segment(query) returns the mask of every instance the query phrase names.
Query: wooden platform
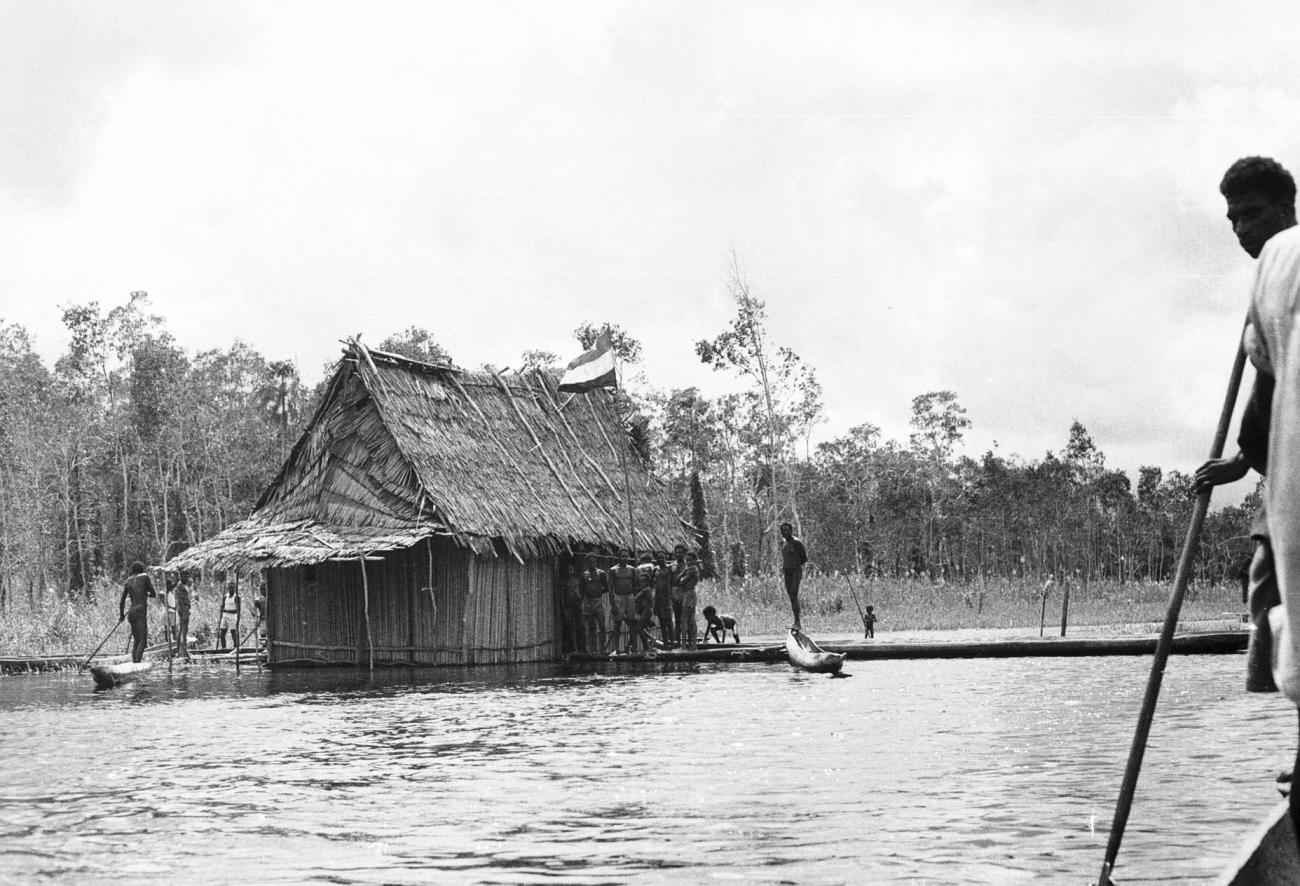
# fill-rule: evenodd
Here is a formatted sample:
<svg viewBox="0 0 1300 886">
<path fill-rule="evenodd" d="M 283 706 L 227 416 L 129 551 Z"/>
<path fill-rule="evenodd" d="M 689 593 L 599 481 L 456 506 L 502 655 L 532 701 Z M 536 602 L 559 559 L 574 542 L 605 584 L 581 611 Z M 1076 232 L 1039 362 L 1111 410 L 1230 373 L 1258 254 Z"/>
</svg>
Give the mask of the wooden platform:
<svg viewBox="0 0 1300 886">
<path fill-rule="evenodd" d="M 1137 656 L 1154 654 L 1157 637 L 1105 638 L 1045 638 L 978 641 L 896 642 L 886 638 L 848 642 L 818 641 L 824 651 L 844 653 L 850 660 L 930 659 L 1110 656 L 1122 655 Z M 732 644 L 723 646 L 710 645 L 691 650 L 661 650 L 651 654 L 618 655 L 571 653 L 564 658 L 569 661 L 689 662 L 694 661 L 787 661 L 785 645 Z M 1248 631 L 1231 631 L 1175 635 L 1172 650 L 1174 654 L 1230 654 L 1243 652 L 1247 648 Z"/>
<path fill-rule="evenodd" d="M 79 669 L 86 660 L 88 652 L 75 655 L 28 656 L 0 656 L 0 674 L 20 674 Z M 189 649 L 191 658 L 208 661 L 233 663 L 234 655 L 231 649 L 203 649 Z M 167 644 L 156 644 L 146 648 L 145 656 L 156 661 L 165 661 L 168 651 Z M 265 653 L 259 648 L 244 646 L 239 654 L 241 663 L 255 664 L 258 657 Z M 121 653 L 103 654 L 95 658 L 96 662 L 109 662 L 126 660 Z M 178 656 L 177 661 L 184 660 Z"/>
</svg>

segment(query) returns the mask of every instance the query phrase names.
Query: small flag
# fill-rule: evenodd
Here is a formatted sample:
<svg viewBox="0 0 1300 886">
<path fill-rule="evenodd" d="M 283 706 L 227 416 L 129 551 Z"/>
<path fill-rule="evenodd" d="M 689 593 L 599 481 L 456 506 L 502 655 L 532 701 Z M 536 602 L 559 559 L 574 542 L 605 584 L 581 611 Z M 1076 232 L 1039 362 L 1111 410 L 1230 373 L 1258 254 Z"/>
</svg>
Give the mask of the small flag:
<svg viewBox="0 0 1300 886">
<path fill-rule="evenodd" d="M 612 338 L 609 329 L 600 334 L 593 348 L 569 363 L 559 385 L 559 392 L 580 393 L 603 387 L 617 387 Z"/>
</svg>

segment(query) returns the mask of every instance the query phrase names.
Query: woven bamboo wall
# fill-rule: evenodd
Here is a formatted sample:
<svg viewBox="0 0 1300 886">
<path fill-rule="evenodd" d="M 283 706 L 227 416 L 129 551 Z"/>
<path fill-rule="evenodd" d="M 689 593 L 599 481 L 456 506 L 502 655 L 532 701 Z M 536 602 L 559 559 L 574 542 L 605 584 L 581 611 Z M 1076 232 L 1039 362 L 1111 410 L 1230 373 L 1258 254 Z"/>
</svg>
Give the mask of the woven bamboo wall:
<svg viewBox="0 0 1300 886">
<path fill-rule="evenodd" d="M 272 665 L 300 660 L 331 664 L 355 663 L 365 641 L 359 592 L 354 594 L 343 564 L 327 563 L 314 567 L 300 567 L 268 570 L 268 619 L 269 661 Z M 354 575 L 359 590 L 359 567 L 353 566 Z"/>
<path fill-rule="evenodd" d="M 549 558 L 529 560 L 522 564 L 513 559 L 476 557 L 470 562 L 470 591 L 466 606 L 465 656 L 468 663 L 511 663 L 556 660 L 560 654 L 559 624 L 554 592 L 554 560 Z"/>
<path fill-rule="evenodd" d="M 521 564 L 512 558 L 483 558 L 472 555 L 440 537 L 365 563 L 369 590 L 370 637 L 375 661 L 435 665 L 531 662 L 557 659 L 561 651 L 554 587 L 554 560 L 541 558 Z M 268 570 L 269 660 L 272 665 L 293 663 L 366 664 L 369 658 L 361 564 L 359 560 Z"/>
</svg>

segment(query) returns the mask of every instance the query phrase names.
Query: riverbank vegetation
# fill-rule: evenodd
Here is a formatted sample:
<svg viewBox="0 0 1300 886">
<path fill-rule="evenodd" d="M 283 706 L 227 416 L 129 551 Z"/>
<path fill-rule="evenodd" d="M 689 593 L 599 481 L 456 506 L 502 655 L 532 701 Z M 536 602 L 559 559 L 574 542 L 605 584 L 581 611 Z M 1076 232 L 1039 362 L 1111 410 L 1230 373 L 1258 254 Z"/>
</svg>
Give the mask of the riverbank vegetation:
<svg viewBox="0 0 1300 886">
<path fill-rule="evenodd" d="M 878 617 L 877 632 L 881 640 L 898 631 L 984 629 L 1017 629 L 1035 635 L 1045 612 L 1045 636 L 1059 636 L 1063 596 L 1061 584 L 1049 587 L 1044 608 L 1041 584 L 1001 579 L 952 587 L 911 579 L 864 579 L 857 575 L 810 575 L 801 589 L 804 628 L 816 636 L 861 637 L 862 627 L 858 606 L 873 605 Z M 88 653 L 115 627 L 119 587 L 100 581 L 89 596 L 46 595 L 36 601 L 18 600 L 0 615 L 0 651 L 6 654 L 54 655 Z M 1169 583 L 1129 582 L 1122 586 L 1112 582 L 1094 582 L 1087 586 L 1071 585 L 1069 604 L 1069 635 L 1155 632 L 1164 618 L 1169 592 Z M 710 605 L 739 619 L 742 639 L 783 636 L 791 618 L 788 601 L 779 578 L 768 574 L 724 584 L 713 580 L 699 585 L 699 606 Z M 1244 610 L 1238 585 L 1193 585 L 1183 606 L 1182 619 L 1187 622 L 1216 622 L 1215 629 L 1240 628 L 1238 613 Z M 192 612 L 190 632 L 201 649 L 214 638 L 221 590 L 216 583 L 200 583 Z M 150 643 L 163 643 L 161 608 L 155 604 L 150 613 Z M 123 626 L 104 652 L 121 652 L 129 635 Z"/>
<path fill-rule="evenodd" d="M 819 636 L 862 636 L 861 607 L 874 606 L 878 638 L 900 631 L 1009 630 L 1036 635 L 1042 621 L 1045 636 L 1060 636 L 1065 584 L 1054 581 L 1047 589 L 1045 607 L 1042 581 L 994 579 L 953 586 L 912 579 L 866 579 L 853 575 L 814 575 L 805 580 L 800 593 L 804 630 Z M 1066 634 L 1109 635 L 1157 632 L 1167 613 L 1170 583 L 1094 581 L 1086 585 L 1072 580 L 1069 590 Z M 732 582 L 728 588 L 719 582 L 700 585 L 699 606 L 710 605 L 739 619 L 743 636 L 783 636 L 792 618 L 788 601 L 779 577 L 767 576 Z M 1245 611 L 1238 584 L 1195 584 L 1187 591 L 1179 621 L 1225 630 L 1241 628 L 1240 613 Z"/>
<path fill-rule="evenodd" d="M 729 281 L 736 311 L 727 327 L 695 342 L 702 372 L 713 369 L 730 379 L 730 392 L 708 397 L 695 387 L 663 391 L 639 367 L 641 345 L 629 331 L 610 326 L 623 363 L 632 437 L 696 531 L 703 562 L 721 599 L 738 606 L 771 596 L 779 522 L 792 521 L 818 570 L 877 587 L 883 625 L 915 605 L 908 624 L 1006 620 L 1014 588 L 1037 588 L 1047 574 L 1073 580 L 1086 613 L 1091 595 L 1120 602 L 1170 580 L 1194 500 L 1188 474 L 1147 464 L 1131 474 L 1111 467 L 1081 420 L 1062 430 L 1062 447 L 1033 458 L 993 450 L 967 455 L 961 445 L 971 421 L 954 390 L 921 392 L 913 399 L 908 440 L 892 440 L 866 422 L 814 443 L 814 430 L 825 421 L 815 367 L 769 335 L 763 300 L 753 294 L 737 261 Z M 154 565 L 248 516 L 315 407 L 328 366 L 308 373 L 235 340 L 228 348 L 191 353 L 175 340 L 142 292 L 107 310 L 94 302 L 62 308 L 70 340 L 66 352 L 48 366 L 21 327 L 0 321 L 0 402 L 7 419 L 0 431 L 0 614 L 22 620 L 66 607 L 69 614 L 40 621 L 24 638 L 60 641 L 101 588 L 116 583 L 135 559 Z M 1193 571 L 1201 586 L 1232 582 L 1248 554 L 1253 495 L 1243 506 L 1217 509 L 1208 518 Z M 377 347 L 431 362 L 455 363 L 426 329 L 412 328 L 378 343 Z M 562 359 L 548 352 L 524 351 L 520 366 L 555 368 Z M 584 324 L 575 330 L 575 352 L 610 324 Z M 987 609 L 965 605 L 983 592 Z"/>
</svg>

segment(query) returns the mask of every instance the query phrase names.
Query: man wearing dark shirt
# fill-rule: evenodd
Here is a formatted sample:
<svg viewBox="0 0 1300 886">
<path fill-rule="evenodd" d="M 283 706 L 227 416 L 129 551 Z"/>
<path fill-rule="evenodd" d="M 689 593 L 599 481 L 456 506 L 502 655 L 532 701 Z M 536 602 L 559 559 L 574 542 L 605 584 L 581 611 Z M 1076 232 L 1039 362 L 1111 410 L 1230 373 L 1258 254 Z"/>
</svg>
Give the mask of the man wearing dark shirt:
<svg viewBox="0 0 1300 886">
<path fill-rule="evenodd" d="M 132 662 L 141 663 L 147 643 L 147 611 L 148 599 L 157 596 L 155 590 L 142 562 L 136 560 L 131 567 L 131 575 L 126 582 L 119 603 L 119 621 L 127 620 L 132 634 Z M 128 613 L 125 606 L 129 598 L 131 606 Z"/>
<path fill-rule="evenodd" d="M 801 616 L 798 595 L 802 577 L 803 568 L 808 559 L 803 541 L 793 536 L 793 525 L 787 522 L 781 524 L 780 531 L 782 538 L 781 550 L 783 574 L 785 589 L 790 601 L 793 615 L 793 627 L 801 631 Z"/>
</svg>

